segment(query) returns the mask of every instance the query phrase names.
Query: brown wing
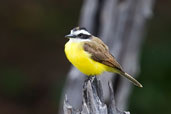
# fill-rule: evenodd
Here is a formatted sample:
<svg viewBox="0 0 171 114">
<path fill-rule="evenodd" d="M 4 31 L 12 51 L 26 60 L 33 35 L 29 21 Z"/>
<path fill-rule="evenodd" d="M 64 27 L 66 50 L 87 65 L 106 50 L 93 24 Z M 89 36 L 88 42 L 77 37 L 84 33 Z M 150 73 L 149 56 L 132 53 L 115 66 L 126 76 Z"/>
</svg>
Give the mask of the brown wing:
<svg viewBox="0 0 171 114">
<path fill-rule="evenodd" d="M 93 56 L 91 56 L 93 60 L 94 60 L 110 67 L 116 68 L 117 69 L 123 71 L 121 67 L 117 61 L 115 59 L 110 53 L 107 46 L 99 39 L 95 37 L 94 36 L 91 40 L 93 41 L 89 42 L 85 42 L 84 45 L 84 50 L 91 54 Z"/>
</svg>

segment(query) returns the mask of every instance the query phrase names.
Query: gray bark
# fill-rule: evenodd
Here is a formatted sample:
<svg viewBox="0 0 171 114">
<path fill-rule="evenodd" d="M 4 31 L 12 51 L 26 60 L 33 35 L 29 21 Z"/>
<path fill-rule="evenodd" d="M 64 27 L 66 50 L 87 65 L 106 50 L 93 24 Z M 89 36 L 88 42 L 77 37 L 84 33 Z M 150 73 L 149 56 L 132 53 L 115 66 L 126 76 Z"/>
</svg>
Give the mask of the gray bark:
<svg viewBox="0 0 171 114">
<path fill-rule="evenodd" d="M 155 0 L 84 0 L 81 12 L 80 21 L 80 26 L 86 27 L 92 34 L 97 36 L 101 38 L 109 47 L 110 51 L 116 58 L 126 72 L 137 78 L 138 74 L 140 71 L 140 67 L 139 60 L 141 48 L 144 38 L 145 30 L 147 21 L 152 15 L 152 8 Z M 132 84 L 128 80 L 124 79 L 120 76 L 113 76 L 116 74 L 109 73 L 105 73 L 98 77 L 102 82 L 102 86 L 104 93 L 104 97 L 105 101 L 109 101 L 111 96 L 110 97 L 110 92 L 108 88 L 108 82 L 112 80 L 114 86 L 116 97 L 116 101 L 119 109 L 124 110 L 127 108 L 127 104 L 129 96 L 131 92 Z M 82 98 L 82 86 L 86 76 L 79 72 L 76 68 L 72 67 L 68 75 L 63 93 L 66 94 L 72 106 L 76 108 L 81 108 Z M 61 107 L 63 103 L 64 98 L 61 98 Z M 61 108 L 62 111 L 62 106 Z"/>
<path fill-rule="evenodd" d="M 119 110 L 116 106 L 115 100 L 114 98 L 114 94 L 113 90 L 112 85 L 113 84 L 109 83 L 110 96 L 110 103 L 108 107 L 104 102 L 103 97 L 103 93 L 100 80 L 99 80 L 95 77 L 91 77 L 93 78 L 90 78 L 84 82 L 83 91 L 83 101 L 81 110 L 77 110 L 75 109 L 70 105 L 68 100 L 66 96 L 64 102 L 64 104 L 63 109 L 64 107 L 64 114 L 131 114 L 128 112 L 124 111 L 124 112 Z"/>
</svg>

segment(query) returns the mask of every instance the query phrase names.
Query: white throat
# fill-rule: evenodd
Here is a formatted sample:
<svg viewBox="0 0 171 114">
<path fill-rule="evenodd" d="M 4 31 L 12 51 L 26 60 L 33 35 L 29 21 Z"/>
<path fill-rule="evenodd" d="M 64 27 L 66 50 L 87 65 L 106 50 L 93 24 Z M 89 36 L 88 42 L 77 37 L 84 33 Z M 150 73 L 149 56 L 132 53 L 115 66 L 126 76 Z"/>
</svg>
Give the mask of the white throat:
<svg viewBox="0 0 171 114">
<path fill-rule="evenodd" d="M 89 39 L 85 39 L 75 38 L 71 38 L 70 37 L 69 42 L 81 42 L 88 41 L 92 41 Z"/>
</svg>

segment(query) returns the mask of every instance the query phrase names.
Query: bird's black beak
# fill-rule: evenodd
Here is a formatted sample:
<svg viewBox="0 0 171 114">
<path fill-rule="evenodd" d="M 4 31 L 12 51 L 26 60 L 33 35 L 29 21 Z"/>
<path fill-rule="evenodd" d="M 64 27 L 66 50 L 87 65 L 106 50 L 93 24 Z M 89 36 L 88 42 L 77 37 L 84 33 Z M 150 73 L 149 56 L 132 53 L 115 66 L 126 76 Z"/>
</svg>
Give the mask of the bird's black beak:
<svg viewBox="0 0 171 114">
<path fill-rule="evenodd" d="M 65 38 L 76 38 L 76 36 L 71 34 L 67 35 L 66 34 Z"/>
</svg>

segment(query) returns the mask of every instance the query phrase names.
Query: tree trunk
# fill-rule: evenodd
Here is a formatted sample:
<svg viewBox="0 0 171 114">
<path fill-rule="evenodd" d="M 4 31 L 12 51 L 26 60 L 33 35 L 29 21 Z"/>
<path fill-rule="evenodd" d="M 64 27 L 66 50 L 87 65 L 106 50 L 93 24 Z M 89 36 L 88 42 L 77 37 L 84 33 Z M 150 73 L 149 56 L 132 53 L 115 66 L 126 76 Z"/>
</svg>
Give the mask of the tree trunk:
<svg viewBox="0 0 171 114">
<path fill-rule="evenodd" d="M 81 12 L 80 21 L 80 26 L 86 27 L 92 34 L 101 38 L 109 47 L 110 51 L 116 58 L 126 72 L 137 78 L 138 74 L 140 70 L 139 58 L 142 44 L 145 33 L 146 24 L 148 19 L 152 16 L 152 7 L 154 3 L 154 0 L 84 0 Z M 111 96 L 110 97 L 110 92 L 108 88 L 108 84 L 109 80 L 113 82 L 115 93 L 117 105 L 119 109 L 124 110 L 127 108 L 127 104 L 129 96 L 131 92 L 132 84 L 125 79 L 120 76 L 113 76 L 117 74 L 108 73 L 104 73 L 104 74 L 98 77 L 101 81 L 105 101 L 109 101 Z M 82 100 L 82 86 L 86 77 L 81 73 L 74 67 L 72 67 L 68 75 L 63 93 L 63 97 L 65 93 L 69 101 L 74 108 L 81 108 Z M 60 113 L 62 113 L 62 109 L 64 98 L 61 98 L 61 104 Z"/>
</svg>

